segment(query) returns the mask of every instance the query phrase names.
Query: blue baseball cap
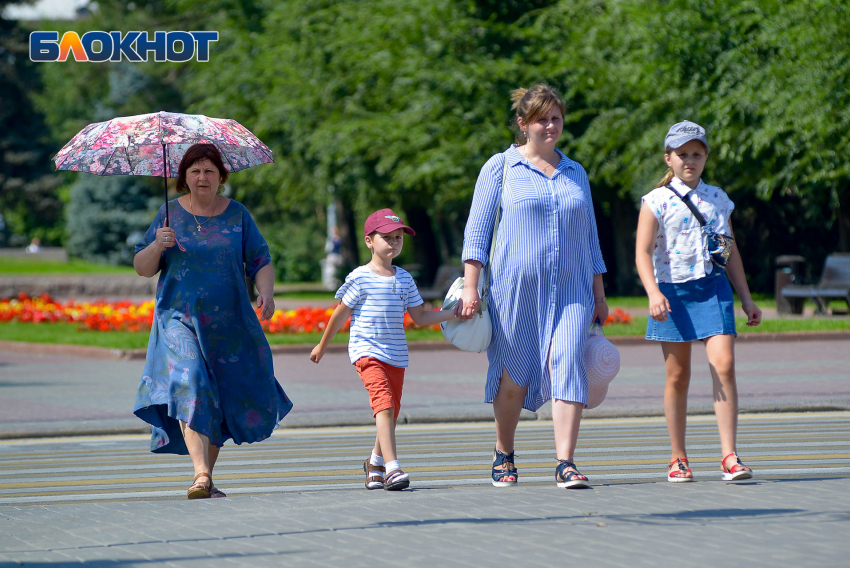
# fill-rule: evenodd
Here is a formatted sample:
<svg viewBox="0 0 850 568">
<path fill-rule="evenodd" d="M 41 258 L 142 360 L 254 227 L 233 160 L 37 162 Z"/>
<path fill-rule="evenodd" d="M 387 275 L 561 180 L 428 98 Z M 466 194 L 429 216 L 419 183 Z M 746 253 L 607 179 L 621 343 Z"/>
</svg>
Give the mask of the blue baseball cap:
<svg viewBox="0 0 850 568">
<path fill-rule="evenodd" d="M 676 149 L 693 140 L 700 141 L 708 150 L 710 149 L 707 141 L 705 129 L 699 125 L 690 121 L 686 120 L 675 124 L 670 128 L 664 140 L 665 148 Z"/>
</svg>

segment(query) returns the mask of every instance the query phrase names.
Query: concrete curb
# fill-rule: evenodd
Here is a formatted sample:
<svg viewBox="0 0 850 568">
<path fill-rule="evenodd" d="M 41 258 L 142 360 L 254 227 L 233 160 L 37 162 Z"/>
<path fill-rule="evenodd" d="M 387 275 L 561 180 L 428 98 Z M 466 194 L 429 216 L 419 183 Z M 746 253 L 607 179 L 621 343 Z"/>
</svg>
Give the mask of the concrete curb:
<svg viewBox="0 0 850 568">
<path fill-rule="evenodd" d="M 52 354 L 118 360 L 144 360 L 146 356 L 146 349 L 132 349 L 128 350 L 76 345 L 36 343 L 9 341 L 0 341 L 0 350 L 24 353 Z M 742 333 L 738 335 L 738 341 L 745 341 L 749 343 L 763 342 L 796 341 L 850 340 L 850 331 L 821 332 Z M 446 341 L 416 341 L 408 343 L 410 351 L 438 351 L 456 349 Z M 309 354 L 315 345 L 309 344 L 295 344 L 291 345 L 270 345 L 272 354 Z M 619 346 L 642 345 L 648 342 L 644 337 L 640 336 L 607 337 L 613 344 Z M 334 343 L 329 345 L 326 352 L 335 353 L 347 353 L 347 343 Z"/>
</svg>

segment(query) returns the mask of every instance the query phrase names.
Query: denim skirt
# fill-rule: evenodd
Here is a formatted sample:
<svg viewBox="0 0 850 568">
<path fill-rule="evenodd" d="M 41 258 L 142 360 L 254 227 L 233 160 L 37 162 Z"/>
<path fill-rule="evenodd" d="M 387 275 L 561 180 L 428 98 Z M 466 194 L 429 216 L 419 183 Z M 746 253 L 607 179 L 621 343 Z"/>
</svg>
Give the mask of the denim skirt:
<svg viewBox="0 0 850 568">
<path fill-rule="evenodd" d="M 718 335 L 730 335 L 737 336 L 734 318 L 734 297 L 725 271 L 718 271 L 700 279 L 679 283 L 658 283 L 659 289 L 669 301 L 671 310 L 666 321 L 662 322 L 649 318 L 646 334 L 648 340 L 675 342 L 686 342 L 699 340 Z"/>
</svg>

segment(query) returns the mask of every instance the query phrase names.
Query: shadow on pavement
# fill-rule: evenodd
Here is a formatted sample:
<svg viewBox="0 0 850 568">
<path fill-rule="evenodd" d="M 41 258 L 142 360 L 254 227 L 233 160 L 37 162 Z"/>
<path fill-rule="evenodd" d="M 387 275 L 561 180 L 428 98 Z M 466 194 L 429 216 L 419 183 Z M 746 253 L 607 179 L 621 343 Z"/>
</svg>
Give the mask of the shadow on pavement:
<svg viewBox="0 0 850 568">
<path fill-rule="evenodd" d="M 18 568 L 23 565 L 32 568 L 43 568 L 73 565 L 89 568 L 119 568 L 123 566 L 136 566 L 148 564 L 160 564 L 172 562 L 197 561 L 208 561 L 214 558 L 219 559 L 235 558 L 243 559 L 301 553 L 305 551 L 280 551 L 282 552 L 254 553 L 248 553 L 240 554 L 234 553 L 178 557 L 167 557 L 147 559 L 139 558 L 120 560 L 75 560 L 71 563 L 67 560 L 60 560 L 55 562 L 35 561 L 22 560 L 21 562 L 0 562 L 0 568 Z M 37 553 L 42 553 L 45 551 L 33 551 Z M 258 565 L 263 562 L 258 560 Z"/>
</svg>

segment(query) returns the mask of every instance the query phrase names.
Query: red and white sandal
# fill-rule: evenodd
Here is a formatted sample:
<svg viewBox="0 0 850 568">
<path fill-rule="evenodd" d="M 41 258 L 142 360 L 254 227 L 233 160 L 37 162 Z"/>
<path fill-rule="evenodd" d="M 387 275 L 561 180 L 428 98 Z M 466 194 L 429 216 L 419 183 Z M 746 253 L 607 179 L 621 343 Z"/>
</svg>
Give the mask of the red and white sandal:
<svg viewBox="0 0 850 568">
<path fill-rule="evenodd" d="M 723 481 L 734 481 L 748 479 L 753 477 L 752 469 L 743 464 L 737 454 L 733 452 L 723 458 L 721 463 L 722 477 Z M 726 468 L 726 463 L 729 458 L 734 456 L 735 460 L 735 464 L 730 468 Z"/>
<path fill-rule="evenodd" d="M 667 467 L 668 469 L 667 481 L 676 483 L 687 482 L 693 482 L 693 474 L 689 467 L 688 458 L 677 458 L 669 463 Z"/>
</svg>

